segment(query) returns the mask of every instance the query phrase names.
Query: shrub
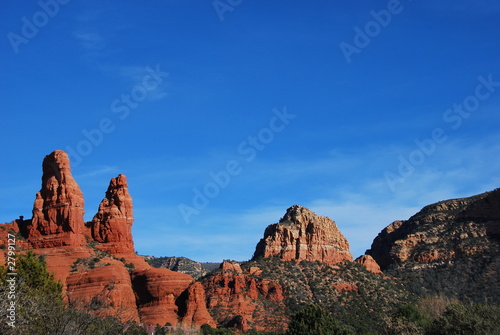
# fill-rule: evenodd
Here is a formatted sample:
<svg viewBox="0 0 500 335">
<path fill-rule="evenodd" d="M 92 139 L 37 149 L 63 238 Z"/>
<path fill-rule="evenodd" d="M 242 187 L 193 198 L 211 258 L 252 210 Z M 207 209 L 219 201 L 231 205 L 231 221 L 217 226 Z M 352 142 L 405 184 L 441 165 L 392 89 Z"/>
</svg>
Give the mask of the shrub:
<svg viewBox="0 0 500 335">
<path fill-rule="evenodd" d="M 308 305 L 296 314 L 292 316 L 286 335 L 301 335 L 305 334 L 314 335 L 322 335 L 326 334 L 333 335 L 348 335 L 352 334 L 348 329 L 341 327 L 331 314 L 327 312 L 318 306 L 314 305 Z"/>
<path fill-rule="evenodd" d="M 448 306 L 442 316 L 435 320 L 428 328 L 426 335 L 495 335 L 500 334 L 500 307 L 480 304 L 465 305 L 461 304 L 453 304 Z"/>
</svg>

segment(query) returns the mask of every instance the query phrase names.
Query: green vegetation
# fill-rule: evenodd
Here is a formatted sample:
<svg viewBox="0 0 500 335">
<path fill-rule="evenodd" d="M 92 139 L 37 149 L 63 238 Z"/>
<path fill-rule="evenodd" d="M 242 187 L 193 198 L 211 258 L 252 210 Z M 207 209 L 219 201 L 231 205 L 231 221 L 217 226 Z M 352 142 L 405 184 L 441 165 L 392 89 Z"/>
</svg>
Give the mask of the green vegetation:
<svg viewBox="0 0 500 335">
<path fill-rule="evenodd" d="M 398 265 L 394 265 L 385 273 L 396 278 L 400 278 L 408 291 L 421 297 L 427 296 L 444 295 L 451 298 L 455 298 L 464 302 L 474 303 L 493 304 L 500 305 L 500 291 L 498 287 L 497 265 L 499 261 L 500 248 L 492 248 L 489 252 L 479 255 L 463 257 L 458 257 L 453 260 L 432 263 L 424 265 L 408 261 L 402 266 Z"/>
<path fill-rule="evenodd" d="M 304 261 L 299 264 L 292 261 L 284 262 L 277 258 L 269 258 L 256 260 L 243 265 L 243 267 L 256 266 L 263 270 L 262 277 L 277 280 L 281 282 L 286 293 L 286 315 L 291 316 L 298 312 L 306 305 L 315 305 L 332 314 L 339 324 L 358 334 L 380 333 L 385 327 L 384 316 L 394 314 L 401 305 L 416 303 L 417 297 L 407 292 L 403 286 L 381 275 L 371 273 L 357 263 L 345 262 L 332 266 L 318 262 L 308 262 Z"/>
<path fill-rule="evenodd" d="M 424 295 L 426 291 L 420 291 L 421 297 L 410 293 L 392 278 L 371 273 L 355 263 L 347 262 L 331 266 L 317 262 L 284 262 L 274 258 L 257 260 L 243 264 L 243 268 L 257 266 L 263 271 L 261 277 L 272 280 L 277 280 L 284 286 L 286 310 L 283 315 L 289 318 L 288 330 L 284 333 L 261 332 L 254 329 L 243 332 L 228 328 L 213 328 L 207 324 L 201 327 L 199 334 L 214 335 L 246 334 L 253 335 L 339 334 L 344 335 L 359 334 L 402 335 L 500 335 L 500 307 L 488 304 L 464 302 L 444 294 L 436 295 Z M 8 297 L 13 291 L 6 280 L 12 278 L 5 267 L 0 267 L 0 309 L 6 311 L 11 301 L 15 301 L 15 329 L 4 322 L 0 323 L 0 334 L 51 334 L 93 335 L 108 334 L 144 335 L 146 331 L 135 323 L 128 323 L 125 327 L 118 319 L 111 317 L 97 317 L 93 313 L 105 308 L 97 299 L 82 310 L 66 306 L 63 299 L 62 286 L 47 269 L 44 257 L 30 251 L 16 258 L 15 300 Z M 279 306 L 259 295 L 257 299 L 259 306 L 254 316 L 260 318 L 259 313 L 266 313 L 261 319 L 270 321 L 283 311 L 276 310 Z M 74 265 L 77 270 L 81 267 L 102 266 L 101 260 L 107 253 L 97 253 L 86 259 L 79 259 Z M 418 270 L 406 275 L 407 288 L 412 275 L 431 282 L 444 269 L 437 267 L 427 269 L 424 277 Z M 180 329 L 174 330 L 167 326 L 157 326 L 156 334 L 186 334 Z M 129 270 L 134 268 L 120 259 Z M 483 263 L 475 266 L 483 266 L 490 261 L 486 259 Z M 228 315 L 226 309 L 218 312 Z M 443 263 L 443 267 L 451 266 Z"/>
<path fill-rule="evenodd" d="M 500 307 L 481 304 L 473 304 L 469 305 L 461 304 L 450 304 L 439 318 L 435 319 L 427 329 L 425 335 L 495 335 L 500 334 Z"/>
<path fill-rule="evenodd" d="M 409 305 L 403 306 L 391 317 L 386 319 L 386 327 L 383 333 L 385 335 L 395 335 L 399 334 L 418 335 L 495 335 L 500 334 L 500 307 L 491 305 L 477 304 L 464 304 L 441 297 L 428 297 L 423 299 L 416 305 Z"/>
<path fill-rule="evenodd" d="M 242 332 L 242 331 L 233 332 L 231 329 L 221 328 L 214 328 L 207 324 L 205 324 L 201 326 L 200 333 L 202 335 L 232 335 L 236 334 L 255 335 L 278 335 L 277 333 L 271 332 L 261 332 L 254 329 Z"/>
<path fill-rule="evenodd" d="M 292 316 L 286 335 L 301 335 L 305 334 L 314 335 L 349 335 L 353 334 L 351 331 L 344 327 L 340 326 L 333 316 L 318 306 L 312 305 L 308 305 L 300 311 Z"/>
<path fill-rule="evenodd" d="M 134 323 L 128 324 L 126 330 L 118 319 L 111 317 L 99 318 L 86 311 L 65 307 L 62 292 L 62 284 L 54 280 L 54 276 L 47 271 L 44 257 L 36 255 L 33 251 L 29 252 L 16 258 L 16 271 L 15 282 L 11 287 L 6 280 L 12 278 L 5 268 L 1 269 L 0 277 L 1 281 L 0 288 L 0 309 L 6 312 L 13 300 L 15 304 L 15 328 L 2 321 L 0 325 L 0 334 L 8 335 L 21 334 L 54 335 L 63 335 L 67 334 L 78 335 L 99 335 L 110 334 L 141 335 L 146 334 L 145 330 Z M 15 298 L 8 298 L 14 294 Z"/>
</svg>

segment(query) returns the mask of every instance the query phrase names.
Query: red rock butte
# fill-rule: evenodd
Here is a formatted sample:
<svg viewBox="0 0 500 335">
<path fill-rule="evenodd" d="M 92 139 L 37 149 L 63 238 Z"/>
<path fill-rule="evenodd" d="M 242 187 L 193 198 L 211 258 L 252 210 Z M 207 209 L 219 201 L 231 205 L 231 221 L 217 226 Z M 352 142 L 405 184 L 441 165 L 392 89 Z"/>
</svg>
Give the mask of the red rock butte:
<svg viewBox="0 0 500 335">
<path fill-rule="evenodd" d="M 349 244 L 346 238 L 342 235 L 334 221 L 327 217 L 319 216 L 310 210 L 299 205 L 294 205 L 288 209 L 285 215 L 278 223 L 268 226 L 265 231 L 264 236 L 257 245 L 254 255 L 254 259 L 261 257 L 266 258 L 276 256 L 283 260 L 287 261 L 294 260 L 299 262 L 304 260 L 309 261 L 318 261 L 332 265 L 347 260 L 352 261 L 353 257 L 349 250 Z"/>
<path fill-rule="evenodd" d="M 167 323 L 184 328 L 198 328 L 205 323 L 215 327 L 216 323 L 208 313 L 204 288 L 189 275 L 165 269 L 152 268 L 142 257 L 135 254 L 131 230 L 133 222 L 133 206 L 126 177 L 121 174 L 112 179 L 96 214 L 90 222 L 84 222 L 84 198 L 79 186 L 74 179 L 71 173 L 68 155 L 63 151 L 57 150 L 46 156 L 42 165 L 43 172 L 41 190 L 36 194 L 32 220 L 19 219 L 5 225 L 1 233 L 12 232 L 20 234 L 27 239 L 18 239 L 18 247 L 25 249 L 33 249 L 35 253 L 46 256 L 47 267 L 63 284 L 67 302 L 72 305 L 84 309 L 97 300 L 107 307 L 93 313 L 103 316 L 111 315 L 117 317 L 124 322 L 135 321 L 153 325 Z"/>
</svg>

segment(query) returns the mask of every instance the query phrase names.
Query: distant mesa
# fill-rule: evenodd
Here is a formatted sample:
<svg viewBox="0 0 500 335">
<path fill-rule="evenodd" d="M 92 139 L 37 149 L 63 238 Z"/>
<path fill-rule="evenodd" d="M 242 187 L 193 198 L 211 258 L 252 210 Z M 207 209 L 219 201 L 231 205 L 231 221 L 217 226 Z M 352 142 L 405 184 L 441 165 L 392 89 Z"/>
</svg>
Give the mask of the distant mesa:
<svg viewBox="0 0 500 335">
<path fill-rule="evenodd" d="M 303 261 L 319 261 L 330 265 L 342 262 L 345 260 L 352 261 L 353 257 L 349 250 L 349 244 L 346 238 L 342 235 L 334 221 L 327 217 L 319 216 L 310 210 L 299 205 L 294 205 L 287 210 L 284 216 L 278 223 L 268 226 L 265 231 L 264 236 L 257 244 L 253 259 L 261 257 L 266 258 L 275 256 L 286 261 L 294 260 L 298 262 Z"/>
</svg>

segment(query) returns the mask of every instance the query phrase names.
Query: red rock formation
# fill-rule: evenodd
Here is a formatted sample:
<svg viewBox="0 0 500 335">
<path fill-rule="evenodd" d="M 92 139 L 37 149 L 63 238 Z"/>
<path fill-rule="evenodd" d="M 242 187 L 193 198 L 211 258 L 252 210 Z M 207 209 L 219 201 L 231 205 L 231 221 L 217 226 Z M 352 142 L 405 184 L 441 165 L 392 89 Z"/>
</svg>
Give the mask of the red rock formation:
<svg viewBox="0 0 500 335">
<path fill-rule="evenodd" d="M 139 316 L 129 273 L 125 268 L 121 262 L 114 261 L 114 264 L 109 265 L 82 272 L 81 271 L 70 274 L 67 278 L 67 292 L 69 303 L 75 307 L 89 311 L 101 316 L 113 316 L 119 318 L 122 322 L 131 321 L 139 322 Z M 105 262 L 113 262 L 113 260 L 108 258 Z"/>
<path fill-rule="evenodd" d="M 310 261 L 319 261 L 328 264 L 335 264 L 347 260 L 352 261 L 353 257 L 349 250 L 349 244 L 347 240 L 338 229 L 334 221 L 326 217 L 322 217 L 317 215 L 308 209 L 295 205 L 288 209 L 285 215 L 279 223 L 268 226 L 265 231 L 264 236 L 257 245 L 254 255 L 254 259 L 261 257 L 267 258 L 268 257 L 277 256 L 286 261 L 292 260 L 301 261 L 305 260 Z"/>
<path fill-rule="evenodd" d="M 85 225 L 83 217 L 83 194 L 71 174 L 68 156 L 62 151 L 55 151 L 44 158 L 43 167 L 42 188 L 36 197 L 32 220 L 16 220 L 12 223 L 0 226 L 0 236 L 5 236 L 5 242 L 9 232 L 27 237 L 26 241 L 19 239 L 15 242 L 18 247 L 33 249 L 38 254 L 45 255 L 48 270 L 55 274 L 55 278 L 63 283 L 68 303 L 80 308 L 88 309 L 90 304 L 94 307 L 103 304 L 93 312 L 99 315 L 114 315 L 123 321 L 132 320 L 154 325 L 169 322 L 174 325 L 179 324 L 187 328 L 198 327 L 205 323 L 216 325 L 207 310 L 203 286 L 199 284 L 192 284 L 193 280 L 191 276 L 165 269 L 154 269 L 141 257 L 135 254 L 131 231 L 133 219 L 132 199 L 128 191 L 126 176 L 121 175 L 111 180 L 105 197 L 92 221 Z M 88 243 L 89 237 L 98 243 L 92 248 Z"/>
<path fill-rule="evenodd" d="M 33 210 L 33 218 L 27 228 L 28 242 L 35 248 L 43 248 L 65 246 L 77 246 L 86 243 L 85 236 L 89 234 L 84 222 L 84 202 L 83 195 L 78 185 L 71 175 L 69 159 L 67 154 L 62 151 L 55 151 L 44 158 L 43 165 L 42 188 L 37 194 Z"/>
<path fill-rule="evenodd" d="M 206 291 L 208 304 L 209 309 L 219 325 L 235 328 L 241 330 L 247 330 L 254 327 L 258 330 L 263 330 L 276 331 L 283 330 L 286 326 L 286 317 L 284 314 L 284 297 L 282 285 L 277 281 L 258 278 L 251 274 L 250 270 L 242 271 L 240 267 L 232 267 L 230 262 L 221 263 L 221 272 L 203 279 L 203 285 Z M 267 304 L 262 303 L 267 300 Z M 251 269 L 255 272 L 256 268 Z"/>
<path fill-rule="evenodd" d="M 368 255 L 364 255 L 359 257 L 354 261 L 357 263 L 361 265 L 367 269 L 369 271 L 375 273 L 381 273 L 381 271 L 380 267 L 377 263 L 373 258 L 372 256 Z"/>
<path fill-rule="evenodd" d="M 203 286 L 200 282 L 193 282 L 188 288 L 185 292 L 186 299 L 185 304 L 185 311 L 186 312 L 182 313 L 181 324 L 186 328 L 193 328 L 193 326 L 197 327 L 204 324 L 207 324 L 213 327 L 216 327 L 216 323 L 212 317 L 209 313 L 206 307 L 206 299 L 205 290 Z"/>
<path fill-rule="evenodd" d="M 192 277 L 186 274 L 176 272 L 166 269 L 149 268 L 141 271 L 135 271 L 132 275 L 132 282 L 134 291 L 136 295 L 138 309 L 141 316 L 141 321 L 147 324 L 158 324 L 163 325 L 168 322 L 175 326 L 179 320 L 179 305 L 181 302 L 177 300 L 181 295 L 190 285 L 193 281 Z M 201 310 L 203 306 L 198 306 Z M 191 309 L 196 309 L 192 306 Z"/>
<path fill-rule="evenodd" d="M 405 221 L 395 221 L 383 230 L 374 240 L 370 249 L 367 253 L 372 256 L 383 270 L 392 264 L 399 264 L 409 261 L 421 263 L 450 260 L 460 256 L 469 256 L 491 252 L 495 254 L 498 247 L 500 220 L 500 188 L 496 190 L 467 198 L 455 199 L 443 201 L 424 207 L 421 211 Z"/>
<path fill-rule="evenodd" d="M 54 273 L 56 280 L 60 280 L 66 288 L 66 281 L 71 271 L 71 267 L 79 258 L 82 259 L 88 258 L 94 255 L 94 251 L 84 246 L 75 247 L 65 246 L 66 247 L 51 248 L 33 249 L 36 254 L 45 256 L 48 271 Z"/>
<path fill-rule="evenodd" d="M 133 221 L 133 210 L 132 199 L 128 191 L 128 186 L 126 177 L 121 174 L 117 177 L 111 179 L 105 198 L 101 202 L 97 213 L 90 223 L 92 231 L 92 237 L 96 242 L 106 243 L 98 246 L 99 249 L 113 254 L 133 253 L 134 251 L 131 229 Z"/>
<path fill-rule="evenodd" d="M 19 219 L 20 220 L 15 220 L 9 223 L 0 224 L 0 250 L 2 250 L 2 256 L 0 256 L 0 265 L 5 266 L 7 263 L 7 259 L 9 251 L 16 251 L 14 250 L 9 250 L 9 248 L 18 248 L 15 250 L 19 250 L 19 248 L 27 249 L 29 246 L 27 242 L 23 239 L 19 239 L 20 231 L 20 226 L 23 220 Z"/>
<path fill-rule="evenodd" d="M 229 272 L 241 273 L 243 272 L 240 265 L 237 262 L 225 261 L 222 264 L 221 262 L 220 269 L 224 272 L 230 271 Z"/>
</svg>

